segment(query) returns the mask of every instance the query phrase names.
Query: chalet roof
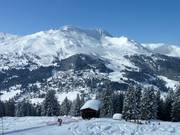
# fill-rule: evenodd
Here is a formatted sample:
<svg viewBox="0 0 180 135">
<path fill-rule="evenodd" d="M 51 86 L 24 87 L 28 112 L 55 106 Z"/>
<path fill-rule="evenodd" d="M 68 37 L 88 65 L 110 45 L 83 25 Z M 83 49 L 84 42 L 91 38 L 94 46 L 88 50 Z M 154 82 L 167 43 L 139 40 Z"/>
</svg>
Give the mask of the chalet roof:
<svg viewBox="0 0 180 135">
<path fill-rule="evenodd" d="M 101 106 L 101 102 L 98 100 L 89 100 L 79 109 L 82 110 L 89 108 L 97 111 L 99 110 Z"/>
</svg>

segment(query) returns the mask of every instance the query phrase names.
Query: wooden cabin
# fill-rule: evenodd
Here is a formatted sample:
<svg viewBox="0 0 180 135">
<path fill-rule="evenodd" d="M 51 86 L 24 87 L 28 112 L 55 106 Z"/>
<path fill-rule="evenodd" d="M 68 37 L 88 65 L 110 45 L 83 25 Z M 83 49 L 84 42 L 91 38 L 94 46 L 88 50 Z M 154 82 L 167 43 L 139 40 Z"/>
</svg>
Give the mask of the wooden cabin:
<svg viewBox="0 0 180 135">
<path fill-rule="evenodd" d="M 83 119 L 84 119 L 99 118 L 100 112 L 101 102 L 98 100 L 89 100 L 81 107 L 80 111 L 81 109 L 81 115 Z"/>
</svg>

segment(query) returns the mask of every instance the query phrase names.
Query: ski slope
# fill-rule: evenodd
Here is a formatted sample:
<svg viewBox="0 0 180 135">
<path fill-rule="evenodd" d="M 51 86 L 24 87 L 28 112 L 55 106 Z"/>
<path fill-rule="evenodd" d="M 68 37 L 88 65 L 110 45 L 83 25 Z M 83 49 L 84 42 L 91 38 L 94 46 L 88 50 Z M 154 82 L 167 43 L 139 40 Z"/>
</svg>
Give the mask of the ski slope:
<svg viewBox="0 0 180 135">
<path fill-rule="evenodd" d="M 57 117 L 12 117 L 6 117 L 5 119 L 4 117 L 5 129 L 5 134 L 8 135 L 62 135 L 179 135 L 180 133 L 180 123 L 165 122 L 157 121 L 152 122 L 149 124 L 136 124 L 128 122 L 115 120 L 109 118 L 105 118 L 86 120 L 82 120 L 81 118 L 65 117 L 60 117 L 64 120 L 62 126 L 58 126 L 57 123 Z"/>
</svg>

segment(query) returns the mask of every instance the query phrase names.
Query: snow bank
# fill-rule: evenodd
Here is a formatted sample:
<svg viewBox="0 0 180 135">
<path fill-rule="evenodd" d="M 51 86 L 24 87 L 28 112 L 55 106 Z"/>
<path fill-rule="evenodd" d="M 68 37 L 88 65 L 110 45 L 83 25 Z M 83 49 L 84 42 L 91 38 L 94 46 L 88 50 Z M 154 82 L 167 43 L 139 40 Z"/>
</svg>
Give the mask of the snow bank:
<svg viewBox="0 0 180 135">
<path fill-rule="evenodd" d="M 122 118 L 122 114 L 118 113 L 116 113 L 113 115 L 113 119 L 117 120 L 121 120 Z"/>
</svg>

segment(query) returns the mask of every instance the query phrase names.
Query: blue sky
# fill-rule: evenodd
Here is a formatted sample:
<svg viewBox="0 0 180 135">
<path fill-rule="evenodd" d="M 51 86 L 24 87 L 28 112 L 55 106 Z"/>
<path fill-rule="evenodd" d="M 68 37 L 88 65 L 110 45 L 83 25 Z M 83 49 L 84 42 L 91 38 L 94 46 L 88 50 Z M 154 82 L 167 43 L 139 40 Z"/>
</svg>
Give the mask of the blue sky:
<svg viewBox="0 0 180 135">
<path fill-rule="evenodd" d="M 23 35 L 29 34 L 43 30 L 47 30 L 53 28 L 58 28 L 64 25 L 71 25 L 78 26 L 86 28 L 102 28 L 108 31 L 115 36 L 119 36 L 123 35 L 140 42 L 160 42 L 176 44 L 180 44 L 180 0 L 0 0 L 0 31 L 14 34 Z"/>
</svg>

